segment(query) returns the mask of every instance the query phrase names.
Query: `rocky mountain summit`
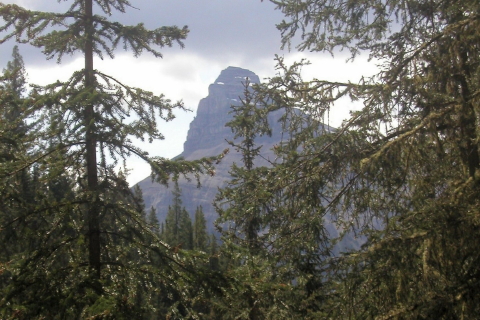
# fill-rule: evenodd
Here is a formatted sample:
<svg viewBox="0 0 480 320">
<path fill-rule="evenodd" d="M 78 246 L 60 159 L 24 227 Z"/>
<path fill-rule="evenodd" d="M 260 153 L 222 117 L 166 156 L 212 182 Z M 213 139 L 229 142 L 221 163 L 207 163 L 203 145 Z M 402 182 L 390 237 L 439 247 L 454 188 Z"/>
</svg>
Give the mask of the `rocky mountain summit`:
<svg viewBox="0 0 480 320">
<path fill-rule="evenodd" d="M 229 169 L 233 162 L 240 163 L 241 155 L 231 148 L 225 140 L 233 140 L 233 133 L 225 124 L 233 118 L 230 113 L 232 105 L 240 105 L 240 99 L 243 95 L 245 88 L 244 83 L 248 77 L 249 83 L 260 83 L 258 76 L 251 71 L 236 67 L 229 67 L 223 70 L 214 83 L 209 86 L 209 94 L 199 102 L 196 116 L 191 123 L 181 156 L 187 160 L 191 160 L 220 154 L 223 150 L 230 147 L 230 151 L 216 168 L 216 174 L 212 176 L 206 175 L 201 178 L 202 187 L 198 188 L 194 181 L 188 182 L 184 178 L 179 179 L 179 185 L 182 190 L 182 201 L 188 212 L 193 215 L 197 206 L 202 205 L 209 231 L 213 229 L 213 222 L 217 216 L 212 203 L 219 187 L 222 187 L 229 178 Z M 152 182 L 149 176 L 142 181 L 138 183 L 143 192 L 145 204 L 147 209 L 153 206 L 156 210 L 159 220 L 164 222 L 169 206 L 172 202 L 172 190 L 162 185 Z M 262 155 L 265 159 L 258 158 L 257 165 L 267 165 L 266 159 L 273 157 L 273 152 L 269 151 L 280 139 L 281 128 L 277 122 L 278 118 L 274 120 L 273 114 L 270 122 L 273 129 L 273 136 L 260 139 L 265 151 Z"/>
<path fill-rule="evenodd" d="M 258 76 L 254 73 L 248 70 L 236 67 L 229 67 L 223 71 L 214 83 L 209 86 L 209 95 L 201 100 L 199 103 L 196 116 L 190 125 L 182 156 L 187 158 L 196 151 L 213 148 L 225 142 L 225 139 L 232 139 L 232 134 L 230 129 L 224 125 L 232 118 L 229 114 L 231 105 L 240 105 L 239 97 L 243 96 L 244 88 L 244 84 L 247 78 L 252 83 L 260 83 Z"/>
</svg>

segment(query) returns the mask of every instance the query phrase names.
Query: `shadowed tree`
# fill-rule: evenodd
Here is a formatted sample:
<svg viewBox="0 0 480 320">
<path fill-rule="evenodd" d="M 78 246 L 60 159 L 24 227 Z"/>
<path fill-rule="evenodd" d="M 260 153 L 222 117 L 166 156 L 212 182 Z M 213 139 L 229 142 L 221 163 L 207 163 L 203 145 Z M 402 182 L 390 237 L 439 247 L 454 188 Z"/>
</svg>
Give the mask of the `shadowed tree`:
<svg viewBox="0 0 480 320">
<path fill-rule="evenodd" d="M 61 62 L 63 55 L 82 54 L 86 65 L 64 82 L 59 81 L 46 86 L 34 86 L 26 102 L 22 103 L 22 114 L 35 118 L 38 129 L 18 143 L 35 142 L 30 153 L 15 159 L 2 167 L 0 179 L 5 182 L 15 173 L 39 165 L 40 179 L 54 180 L 66 173 L 74 183 L 75 196 L 54 200 L 44 199 L 14 220 L 29 223 L 30 219 L 41 217 L 42 227 L 36 231 L 37 240 L 36 249 L 21 254 L 7 264 L 8 270 L 0 301 L 1 316 L 20 314 L 26 318 L 58 317 L 62 318 L 97 317 L 116 314 L 125 317 L 132 314 L 141 315 L 153 308 L 145 294 L 140 305 L 136 299 L 154 281 L 163 281 L 168 278 L 164 272 L 178 271 L 167 289 L 193 278 L 187 263 L 180 263 L 163 243 L 158 241 L 146 247 L 142 233 L 151 233 L 122 174 L 114 172 L 120 161 L 133 154 L 143 159 L 151 166 L 153 179 L 166 184 L 171 174 L 192 173 L 197 176 L 210 169 L 212 158 L 189 162 L 184 160 L 174 161 L 149 157 L 148 153 L 135 146 L 134 139 L 164 139 L 157 124 L 159 118 L 169 122 L 174 118 L 173 109 L 183 109 L 182 101 L 174 103 L 160 95 L 129 86 L 95 68 L 93 56 L 113 58 L 118 46 L 132 51 L 135 57 L 146 51 L 160 58 L 159 48 L 176 44 L 182 46 L 189 29 L 174 26 L 148 30 L 142 25 L 126 26 L 108 19 L 114 10 L 124 13 L 131 6 L 128 0 L 71 0 L 69 9 L 62 14 L 27 10 L 17 5 L 0 3 L 1 43 L 11 38 L 41 48 L 46 56 Z M 162 261 L 161 270 L 152 271 L 154 266 L 158 266 L 158 259 Z M 11 225 L 14 221 L 5 221 L 2 227 Z M 152 261 L 152 255 L 158 256 L 157 260 Z"/>
<path fill-rule="evenodd" d="M 296 41 L 298 49 L 336 54 L 341 50 L 349 52 L 351 60 L 361 53 L 368 54 L 379 69 L 374 76 L 346 83 L 324 80 L 303 81 L 301 72 L 303 61 L 290 66 L 278 58 L 278 74 L 256 90 L 256 99 L 272 110 L 286 108 L 285 132 L 290 136 L 274 149 L 279 160 L 266 177 L 267 183 L 258 186 L 249 202 L 260 200 L 270 206 L 271 219 L 276 219 L 276 237 L 271 239 L 270 247 L 291 264 L 290 270 L 299 274 L 295 290 L 304 284 L 305 295 L 299 294 L 289 305 L 298 306 L 303 318 L 453 319 L 476 318 L 480 293 L 478 289 L 480 253 L 477 248 L 480 188 L 479 121 L 478 97 L 479 82 L 480 8 L 477 1 L 342 1 L 307 0 L 301 1 L 273 1 L 286 18 L 278 25 L 285 47 Z M 305 260 L 302 256 L 314 257 L 328 247 L 328 243 L 316 242 L 310 235 L 325 233 L 324 221 L 335 221 L 339 230 L 367 241 L 360 250 L 332 258 Z M 363 109 L 353 113 L 336 131 L 320 124 L 328 118 L 328 113 L 342 97 L 363 101 Z M 301 243 L 314 249 L 298 250 L 302 257 L 290 250 Z"/>
<path fill-rule="evenodd" d="M 147 223 L 149 224 L 152 231 L 153 232 L 159 236 L 160 236 L 161 232 L 160 230 L 161 230 L 160 224 L 156 214 L 156 211 L 152 205 L 147 218 Z"/>
<path fill-rule="evenodd" d="M 205 252 L 207 252 L 208 235 L 207 232 L 206 222 L 202 206 L 198 206 L 195 212 L 193 228 L 193 246 L 195 250 L 199 250 Z"/>
</svg>

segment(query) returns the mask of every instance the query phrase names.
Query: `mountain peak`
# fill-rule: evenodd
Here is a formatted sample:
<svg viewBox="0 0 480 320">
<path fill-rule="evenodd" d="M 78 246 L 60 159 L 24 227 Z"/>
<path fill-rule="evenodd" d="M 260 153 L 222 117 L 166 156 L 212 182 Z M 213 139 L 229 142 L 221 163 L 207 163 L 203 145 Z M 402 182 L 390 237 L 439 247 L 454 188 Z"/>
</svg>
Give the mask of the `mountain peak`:
<svg viewBox="0 0 480 320">
<path fill-rule="evenodd" d="M 245 90 L 244 84 L 247 77 L 251 83 L 260 83 L 258 76 L 251 71 L 236 67 L 228 67 L 222 71 L 214 83 L 209 86 L 209 92 L 208 96 L 200 100 L 195 118 L 191 123 L 181 156 L 187 160 L 192 160 L 204 157 L 219 155 L 223 150 L 230 147 L 226 140 L 233 140 L 234 135 L 231 128 L 225 126 L 233 117 L 231 106 L 239 106 Z M 233 148 L 215 167 L 215 175 L 202 175 L 200 179 L 202 188 L 197 188 L 196 184 L 183 177 L 179 178 L 179 185 L 182 191 L 182 201 L 188 212 L 193 215 L 197 206 L 202 206 L 208 225 L 209 230 L 213 232 L 213 221 L 218 217 L 212 204 L 219 187 L 224 186 L 225 182 L 231 178 L 229 172 L 231 165 L 235 163 L 242 165 L 242 154 Z M 137 184 L 142 188 L 146 209 L 153 205 L 158 215 L 159 221 L 164 221 L 169 206 L 172 202 L 172 192 L 162 185 L 155 183 L 149 177 Z M 268 166 L 270 159 L 275 159 L 273 152 L 273 145 L 280 142 L 282 135 L 282 131 L 277 121 L 282 114 L 275 114 L 271 118 L 273 137 L 258 137 L 263 147 L 262 157 L 258 157 L 255 162 L 258 166 Z"/>
<path fill-rule="evenodd" d="M 215 81 L 215 84 L 223 84 L 238 85 L 242 85 L 245 81 L 247 77 L 251 83 L 260 83 L 259 77 L 253 72 L 249 70 L 232 66 L 230 66 L 225 69 L 221 71 L 220 75 L 218 77 Z"/>
<path fill-rule="evenodd" d="M 190 125 L 182 156 L 186 158 L 198 150 L 204 150 L 213 148 L 219 146 L 227 139 L 231 139 L 233 136 L 230 128 L 224 126 L 233 116 L 229 113 L 232 105 L 239 105 L 245 89 L 244 85 L 247 78 L 252 83 L 260 83 L 259 77 L 253 72 L 249 70 L 237 67 L 230 66 L 223 70 L 213 84 L 209 85 L 209 93 L 207 97 L 202 99 L 199 103 L 196 116 Z M 212 150 L 212 155 L 219 153 L 218 150 Z"/>
</svg>

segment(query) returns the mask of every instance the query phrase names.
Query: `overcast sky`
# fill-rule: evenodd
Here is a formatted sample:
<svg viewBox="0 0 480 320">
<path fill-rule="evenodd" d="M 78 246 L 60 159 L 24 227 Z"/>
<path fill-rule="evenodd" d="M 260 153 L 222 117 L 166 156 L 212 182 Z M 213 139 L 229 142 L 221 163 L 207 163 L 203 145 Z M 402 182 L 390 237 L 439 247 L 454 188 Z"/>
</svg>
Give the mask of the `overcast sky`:
<svg viewBox="0 0 480 320">
<path fill-rule="evenodd" d="M 186 24 L 190 30 L 183 49 L 176 47 L 162 49 L 163 59 L 157 59 L 147 53 L 135 59 L 131 53 L 118 50 L 114 59 L 96 60 L 94 67 L 121 80 L 127 84 L 149 90 L 158 94 L 162 93 L 172 100 L 183 100 L 186 106 L 194 112 L 187 113 L 179 112 L 176 119 L 167 124 L 161 123 L 166 140 L 144 145 L 151 155 L 161 156 L 171 158 L 181 153 L 190 122 L 194 117 L 199 100 L 208 94 L 208 85 L 213 83 L 222 70 L 230 66 L 242 67 L 253 71 L 262 79 L 275 75 L 274 54 L 282 55 L 290 62 L 307 57 L 313 64 L 304 70 L 305 77 L 341 81 L 357 81 L 361 75 L 369 75 L 373 73 L 374 67 L 366 62 L 367 56 L 361 56 L 353 63 L 345 63 L 346 57 L 341 55 L 332 58 L 329 54 L 289 52 L 280 50 L 280 34 L 274 26 L 282 20 L 282 15 L 270 1 L 247 0 L 131 0 L 132 5 L 138 9 L 128 9 L 127 14 L 115 14 L 112 19 L 125 24 L 136 24 L 142 21 L 147 28 L 175 25 L 182 27 Z M 19 45 L 20 50 L 25 62 L 30 83 L 45 84 L 65 79 L 74 71 L 83 68 L 82 55 L 77 55 L 64 59 L 61 64 L 57 64 L 55 59 L 47 61 L 40 50 L 26 45 Z M 59 4 L 57 0 L 10 0 L 1 3 L 14 3 L 32 10 L 47 11 L 61 11 L 67 8 L 68 2 Z M 149 167 L 141 163 L 139 159 L 130 159 L 128 164 L 133 170 L 128 179 L 130 183 L 135 183 L 149 175 Z M 10 60 L 13 42 L 8 42 L 0 45 L 1 69 Z M 349 105 L 340 107 L 332 113 L 331 119 L 334 126 L 339 125 L 342 119 L 348 116 Z"/>
</svg>

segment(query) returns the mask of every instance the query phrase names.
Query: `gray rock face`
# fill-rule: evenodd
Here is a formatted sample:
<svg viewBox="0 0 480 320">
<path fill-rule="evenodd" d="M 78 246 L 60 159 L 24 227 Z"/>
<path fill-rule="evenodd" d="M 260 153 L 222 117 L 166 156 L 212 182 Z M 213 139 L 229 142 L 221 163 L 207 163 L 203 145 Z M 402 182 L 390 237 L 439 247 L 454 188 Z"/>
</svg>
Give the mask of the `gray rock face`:
<svg viewBox="0 0 480 320">
<path fill-rule="evenodd" d="M 215 82 L 209 86 L 209 95 L 200 101 L 197 111 L 197 115 L 191 123 L 181 156 L 187 160 L 191 160 L 220 154 L 223 150 L 230 147 L 226 141 L 233 139 L 233 132 L 225 125 L 233 116 L 229 114 L 232 105 L 240 105 L 240 99 L 243 95 L 245 89 L 243 84 L 248 76 L 250 83 L 260 83 L 259 78 L 256 74 L 248 70 L 236 67 L 229 67 L 223 70 Z M 213 223 L 217 216 L 212 204 L 219 187 L 223 186 L 229 179 L 229 169 L 233 162 L 240 163 L 241 155 L 231 148 L 230 151 L 216 168 L 216 174 L 212 176 L 206 175 L 201 178 L 201 188 L 197 188 L 194 181 L 189 182 L 184 179 L 179 179 L 179 185 L 182 190 L 182 201 L 188 212 L 193 216 L 197 206 L 202 206 L 207 222 L 208 230 L 213 231 Z M 149 177 L 138 183 L 143 192 L 146 208 L 155 207 L 160 222 L 165 220 L 168 207 L 172 202 L 172 190 L 156 183 L 152 183 L 151 178 Z M 271 124 L 277 134 L 269 138 L 260 139 L 264 152 L 263 156 L 267 159 L 273 157 L 273 152 L 269 151 L 274 143 L 278 143 L 281 129 L 275 130 L 276 122 L 272 114 Z M 260 158 L 256 165 L 267 165 L 266 160 Z"/>
<path fill-rule="evenodd" d="M 192 153 L 198 150 L 212 148 L 224 142 L 225 138 L 231 138 L 232 134 L 230 128 L 224 126 L 231 118 L 229 114 L 231 105 L 238 105 L 240 102 L 240 97 L 243 96 L 244 88 L 244 83 L 248 77 L 250 83 L 260 83 L 258 76 L 252 72 L 248 70 L 235 67 L 229 67 L 223 70 L 215 82 L 209 86 L 209 95 L 200 101 L 198 106 L 197 115 L 190 125 L 182 156 L 187 157 Z"/>
</svg>

